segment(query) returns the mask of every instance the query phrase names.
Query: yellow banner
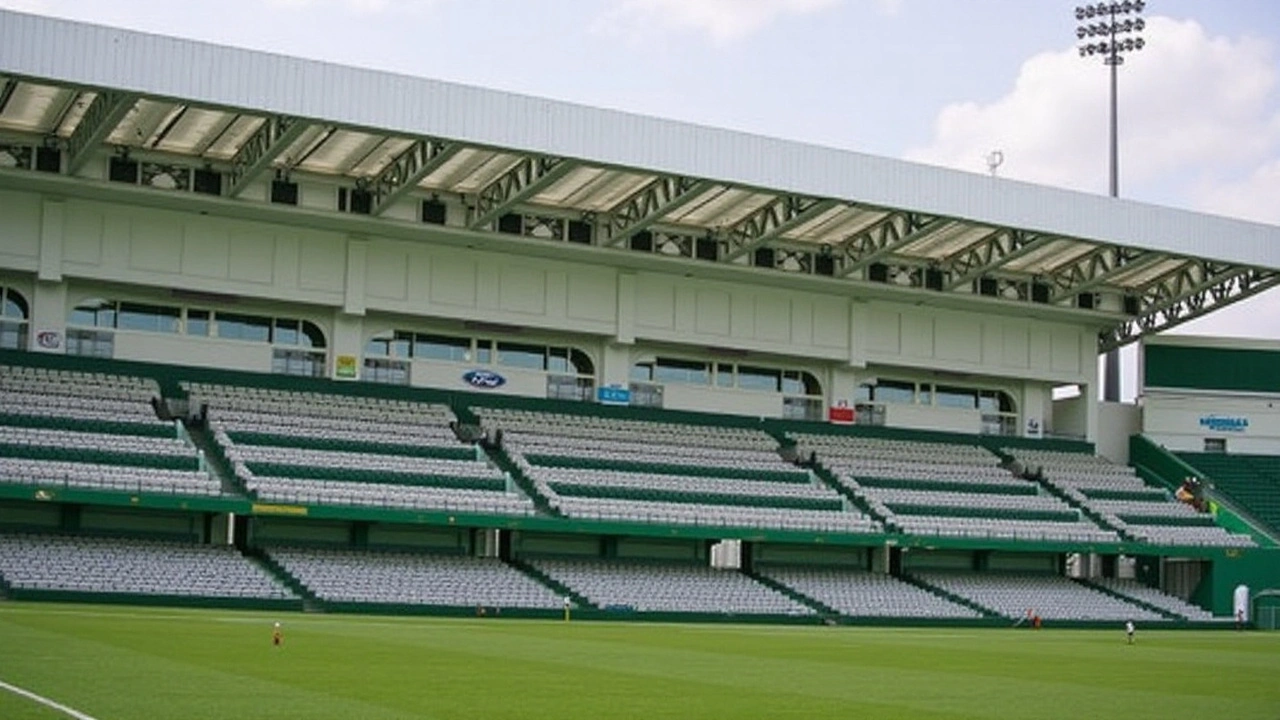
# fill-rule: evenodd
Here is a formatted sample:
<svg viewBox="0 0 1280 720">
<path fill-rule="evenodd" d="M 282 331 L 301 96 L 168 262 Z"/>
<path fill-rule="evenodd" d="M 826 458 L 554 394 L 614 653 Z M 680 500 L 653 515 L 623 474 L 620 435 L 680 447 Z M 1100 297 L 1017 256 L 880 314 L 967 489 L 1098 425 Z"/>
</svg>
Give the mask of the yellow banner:
<svg viewBox="0 0 1280 720">
<path fill-rule="evenodd" d="M 257 514 L 290 515 L 295 516 L 306 516 L 308 513 L 308 508 L 304 506 L 285 505 L 275 504 L 255 504 L 252 505 L 252 513 Z"/>
</svg>

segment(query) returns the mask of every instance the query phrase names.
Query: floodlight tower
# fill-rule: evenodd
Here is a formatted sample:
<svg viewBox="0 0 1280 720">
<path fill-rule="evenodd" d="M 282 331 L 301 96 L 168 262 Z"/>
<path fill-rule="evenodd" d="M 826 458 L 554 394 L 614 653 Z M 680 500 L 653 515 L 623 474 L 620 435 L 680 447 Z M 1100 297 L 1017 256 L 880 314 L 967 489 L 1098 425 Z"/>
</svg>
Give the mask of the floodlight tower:
<svg viewBox="0 0 1280 720">
<path fill-rule="evenodd" d="M 1123 2 L 1101 2 L 1075 8 L 1075 16 L 1079 24 L 1076 30 L 1077 38 L 1084 43 L 1078 47 L 1081 57 L 1100 56 L 1110 69 L 1110 164 L 1109 193 L 1111 197 L 1118 197 L 1119 183 L 1118 158 L 1118 69 L 1124 60 L 1124 54 L 1141 50 L 1145 43 L 1140 34 L 1145 29 L 1145 20 L 1140 16 L 1146 6 L 1144 0 L 1123 0 Z M 1118 350 L 1111 350 L 1105 355 L 1104 376 L 1104 400 L 1119 401 L 1120 356 Z"/>
</svg>

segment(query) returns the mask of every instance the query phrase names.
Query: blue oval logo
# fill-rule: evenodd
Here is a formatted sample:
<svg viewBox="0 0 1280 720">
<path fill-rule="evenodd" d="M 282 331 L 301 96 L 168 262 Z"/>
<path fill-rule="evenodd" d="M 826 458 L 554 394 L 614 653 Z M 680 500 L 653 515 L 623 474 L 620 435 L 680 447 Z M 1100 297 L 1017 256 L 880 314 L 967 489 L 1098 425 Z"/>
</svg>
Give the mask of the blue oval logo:
<svg viewBox="0 0 1280 720">
<path fill-rule="evenodd" d="M 502 375 L 491 371 L 483 370 L 474 370 L 463 373 L 462 380 L 473 387 L 481 389 L 495 389 L 505 384 L 506 380 Z"/>
</svg>

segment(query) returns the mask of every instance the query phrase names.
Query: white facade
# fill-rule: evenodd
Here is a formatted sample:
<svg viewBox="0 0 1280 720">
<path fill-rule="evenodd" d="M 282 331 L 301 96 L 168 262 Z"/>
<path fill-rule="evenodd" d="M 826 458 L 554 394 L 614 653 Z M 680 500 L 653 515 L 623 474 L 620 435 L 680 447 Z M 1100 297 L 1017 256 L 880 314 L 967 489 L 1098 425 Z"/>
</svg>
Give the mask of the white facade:
<svg viewBox="0 0 1280 720">
<path fill-rule="evenodd" d="M 432 242 L 430 229 L 419 229 L 419 242 L 298 227 L 287 211 L 271 222 L 17 192 L 0 192 L 0 281 L 31 300 L 30 334 L 67 333 L 69 312 L 79 303 L 94 298 L 283 317 L 314 323 L 326 338 L 327 374 L 334 375 L 337 356 L 363 357 L 370 338 L 393 330 L 475 336 L 576 348 L 592 359 L 595 385 L 626 385 L 634 364 L 664 357 L 746 365 L 809 373 L 821 387 L 823 405 L 855 402 L 860 383 L 886 379 L 1005 392 L 1013 401 L 1019 428 L 1033 419 L 1037 428 L 1050 428 L 1050 388 L 1064 384 L 1095 385 L 1094 327 L 1030 315 L 1037 309 L 1001 308 L 1006 314 L 954 308 L 861 295 L 857 285 L 826 294 L 803 284 L 756 283 L 749 268 L 738 273 L 744 280 L 689 277 L 684 264 L 637 270 L 596 263 L 502 253 Z M 115 358 L 259 371 L 272 369 L 272 346 L 208 336 L 116 330 Z M 666 383 L 664 407 L 766 417 L 783 414 L 783 394 L 731 387 Z M 928 400 L 886 405 L 887 424 L 977 433 L 983 428 L 980 411 L 940 407 Z M 414 359 L 409 373 L 412 385 L 469 390 L 462 376 L 477 364 Z M 500 392 L 546 397 L 546 372 L 490 365 L 508 381 Z M 1097 423 L 1086 418 L 1085 435 Z"/>
</svg>

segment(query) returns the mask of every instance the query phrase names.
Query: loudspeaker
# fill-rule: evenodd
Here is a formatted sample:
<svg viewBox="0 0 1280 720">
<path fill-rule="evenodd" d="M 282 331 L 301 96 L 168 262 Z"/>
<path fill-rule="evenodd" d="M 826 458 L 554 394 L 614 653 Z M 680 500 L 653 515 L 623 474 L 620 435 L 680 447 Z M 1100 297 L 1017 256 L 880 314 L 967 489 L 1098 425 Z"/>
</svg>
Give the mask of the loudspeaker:
<svg viewBox="0 0 1280 720">
<path fill-rule="evenodd" d="M 350 193 L 350 212 L 357 214 L 370 214 L 372 207 L 372 193 L 366 190 L 354 189 Z"/>
<path fill-rule="evenodd" d="M 591 224 L 582 220 L 569 220 L 567 227 L 567 241 L 573 243 L 589 245 L 592 241 L 593 228 Z"/>
<path fill-rule="evenodd" d="M 120 157 L 112 157 L 109 162 L 109 173 L 108 177 L 110 181 L 134 184 L 138 183 L 139 166 L 138 162 Z"/>
<path fill-rule="evenodd" d="M 869 280 L 876 282 L 888 282 L 889 277 L 888 266 L 882 263 L 872 263 L 867 269 L 867 276 Z"/>
<path fill-rule="evenodd" d="M 1123 309 L 1126 314 L 1135 316 L 1140 314 L 1140 299 L 1136 296 L 1130 295 L 1126 295 L 1123 300 Z"/>
<path fill-rule="evenodd" d="M 1077 298 L 1077 307 L 1081 309 L 1094 309 L 1096 301 L 1096 296 L 1092 293 L 1080 293 Z"/>
<path fill-rule="evenodd" d="M 446 224 L 447 216 L 447 206 L 442 202 L 438 200 L 423 200 L 421 206 L 421 220 L 425 223 L 442 225 Z"/>
<path fill-rule="evenodd" d="M 523 235 L 523 215 L 515 213 L 508 213 L 501 216 L 498 220 L 497 226 L 498 232 L 517 235 Z"/>
<path fill-rule="evenodd" d="M 222 191 L 222 175 L 215 171 L 208 169 L 195 169 L 193 179 L 193 190 L 198 193 L 214 195 L 221 195 Z"/>
<path fill-rule="evenodd" d="M 36 171 L 56 173 L 60 172 L 61 168 L 61 152 L 58 148 L 52 147 L 38 147 L 36 150 L 35 167 Z"/>
<path fill-rule="evenodd" d="M 1048 303 L 1050 296 L 1050 288 L 1048 284 L 1037 282 L 1033 282 L 1031 290 L 1031 298 L 1033 302 L 1040 303 Z"/>
<path fill-rule="evenodd" d="M 983 277 L 978 280 L 978 291 L 980 295 L 985 296 L 994 297 L 998 295 L 999 284 L 996 278 Z"/>
<path fill-rule="evenodd" d="M 718 259 L 718 244 L 713 238 L 697 238 L 695 244 L 695 257 L 700 260 L 715 261 Z"/>
<path fill-rule="evenodd" d="M 630 249 L 634 250 L 650 252 L 653 250 L 653 237 L 651 232 L 647 231 L 641 231 L 631 236 L 629 240 Z"/>
<path fill-rule="evenodd" d="M 272 181 L 271 188 L 270 201 L 275 204 L 298 205 L 298 188 L 297 184 L 286 180 L 281 180 L 277 179 Z"/>
<path fill-rule="evenodd" d="M 774 268 L 776 260 L 774 248 L 761 247 L 754 250 L 754 266 L 760 267 Z"/>
<path fill-rule="evenodd" d="M 834 276 L 835 268 L 835 257 L 829 254 L 821 254 L 814 257 L 814 273 L 818 275 L 829 276 Z"/>
<path fill-rule="evenodd" d="M 926 268 L 924 276 L 924 284 L 926 289 L 941 291 L 943 288 L 943 280 L 944 276 L 942 270 L 935 268 Z"/>
</svg>

